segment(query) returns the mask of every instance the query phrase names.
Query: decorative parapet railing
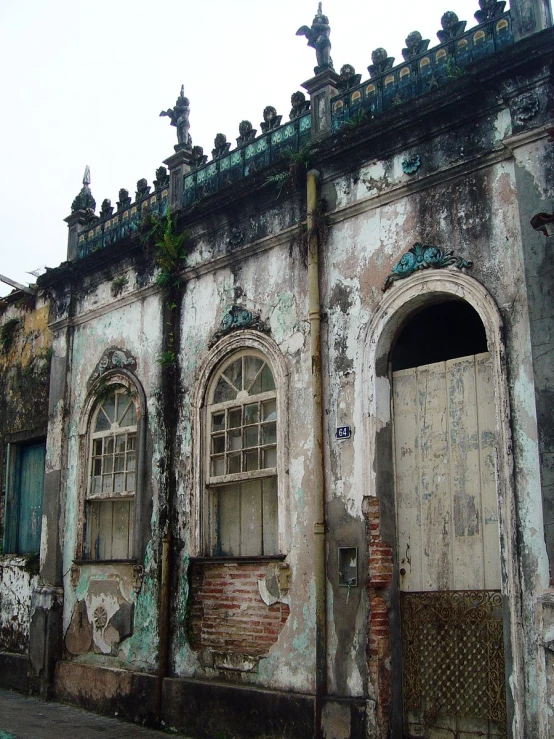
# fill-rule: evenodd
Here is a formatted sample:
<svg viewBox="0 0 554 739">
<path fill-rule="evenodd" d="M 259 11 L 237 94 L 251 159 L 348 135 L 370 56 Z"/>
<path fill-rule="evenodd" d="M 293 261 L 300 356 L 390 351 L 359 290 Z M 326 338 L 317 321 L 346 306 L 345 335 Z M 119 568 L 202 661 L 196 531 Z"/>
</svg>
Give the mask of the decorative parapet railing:
<svg viewBox="0 0 554 739">
<path fill-rule="evenodd" d="M 448 83 L 455 78 L 463 76 L 465 68 L 472 62 L 492 54 L 513 43 L 511 19 L 509 11 L 474 27 L 468 31 L 433 48 L 406 60 L 402 63 L 372 76 L 370 80 L 356 86 L 332 98 L 332 125 L 334 133 L 349 121 L 354 124 L 364 116 L 374 117 L 399 104 Z"/>
<path fill-rule="evenodd" d="M 169 192 L 168 187 L 164 187 L 122 208 L 118 207 L 116 212 L 103 218 L 97 219 L 86 228 L 79 233 L 77 255 L 78 259 L 115 243 L 136 232 L 144 221 L 149 215 L 166 215 L 169 199 Z"/>
<path fill-rule="evenodd" d="M 241 146 L 225 155 L 216 159 L 184 176 L 183 199 L 183 208 L 190 208 L 197 201 L 241 180 L 288 155 L 296 152 L 311 142 L 311 116 L 309 112 L 260 136 L 249 143 Z"/>
</svg>

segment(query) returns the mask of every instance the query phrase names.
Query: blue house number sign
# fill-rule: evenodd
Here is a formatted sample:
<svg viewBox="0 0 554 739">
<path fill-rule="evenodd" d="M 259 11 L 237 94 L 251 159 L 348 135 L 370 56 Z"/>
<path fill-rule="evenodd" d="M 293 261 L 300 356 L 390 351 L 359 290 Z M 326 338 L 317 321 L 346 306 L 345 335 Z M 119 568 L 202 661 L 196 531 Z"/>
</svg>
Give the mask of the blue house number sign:
<svg viewBox="0 0 554 739">
<path fill-rule="evenodd" d="M 342 440 L 351 438 L 351 427 L 349 426 L 340 426 L 342 427 L 337 427 L 336 432 L 336 438 L 340 440 Z"/>
</svg>

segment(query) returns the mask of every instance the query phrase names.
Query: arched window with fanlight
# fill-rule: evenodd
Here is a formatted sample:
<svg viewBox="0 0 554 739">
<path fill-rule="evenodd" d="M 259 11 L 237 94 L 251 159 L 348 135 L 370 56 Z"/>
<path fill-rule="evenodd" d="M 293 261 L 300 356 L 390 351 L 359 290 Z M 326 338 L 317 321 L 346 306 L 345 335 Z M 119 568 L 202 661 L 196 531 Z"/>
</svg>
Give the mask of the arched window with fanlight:
<svg viewBox="0 0 554 739">
<path fill-rule="evenodd" d="M 227 357 L 216 369 L 209 385 L 205 410 L 206 440 L 206 495 L 205 508 L 209 554 L 216 556 L 260 556 L 277 554 L 279 550 L 277 475 L 278 436 L 277 397 L 273 372 L 265 356 L 253 348 Z"/>
<path fill-rule="evenodd" d="M 135 525 L 135 499 L 137 484 L 137 406 L 136 393 L 132 393 L 128 388 L 116 384 L 106 387 L 102 397 L 97 399 L 91 418 L 89 430 L 89 460 L 86 496 L 86 534 L 84 544 L 85 559 L 98 560 L 126 560 L 133 557 Z"/>
</svg>

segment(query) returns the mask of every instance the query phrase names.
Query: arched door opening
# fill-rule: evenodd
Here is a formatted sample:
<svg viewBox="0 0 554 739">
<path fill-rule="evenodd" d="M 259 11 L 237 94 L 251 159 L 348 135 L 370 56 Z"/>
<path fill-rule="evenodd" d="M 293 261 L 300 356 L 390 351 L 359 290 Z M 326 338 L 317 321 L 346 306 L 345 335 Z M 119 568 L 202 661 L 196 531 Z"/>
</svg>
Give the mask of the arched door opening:
<svg viewBox="0 0 554 739">
<path fill-rule="evenodd" d="M 446 736 L 499 736 L 506 732 L 506 705 L 504 685 L 504 660 L 496 460 L 497 437 L 492 358 L 489 354 L 484 326 L 475 309 L 462 299 L 446 300 L 443 295 L 441 301 L 429 304 L 409 316 L 398 330 L 388 361 L 392 380 L 393 452 L 397 578 L 401 616 L 402 691 L 404 710 L 403 735 L 435 739 Z"/>
</svg>

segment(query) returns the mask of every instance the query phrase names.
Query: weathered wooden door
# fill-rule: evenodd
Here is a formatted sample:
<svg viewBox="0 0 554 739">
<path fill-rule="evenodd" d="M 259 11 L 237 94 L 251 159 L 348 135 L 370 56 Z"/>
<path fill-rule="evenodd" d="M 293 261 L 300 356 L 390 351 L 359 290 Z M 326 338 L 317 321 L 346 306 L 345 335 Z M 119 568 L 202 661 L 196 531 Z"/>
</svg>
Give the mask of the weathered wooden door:
<svg viewBox="0 0 554 739">
<path fill-rule="evenodd" d="M 19 531 L 17 552 L 24 554 L 40 552 L 40 545 L 45 456 L 45 443 L 39 443 L 22 447 L 20 452 L 18 497 L 19 507 Z"/>
<path fill-rule="evenodd" d="M 445 737 L 497 736 L 505 733 L 506 719 L 503 637 L 500 589 L 500 556 L 496 484 L 495 415 L 490 354 L 485 353 L 393 372 L 393 393 L 397 531 L 402 637 L 403 691 L 406 736 Z"/>
</svg>

